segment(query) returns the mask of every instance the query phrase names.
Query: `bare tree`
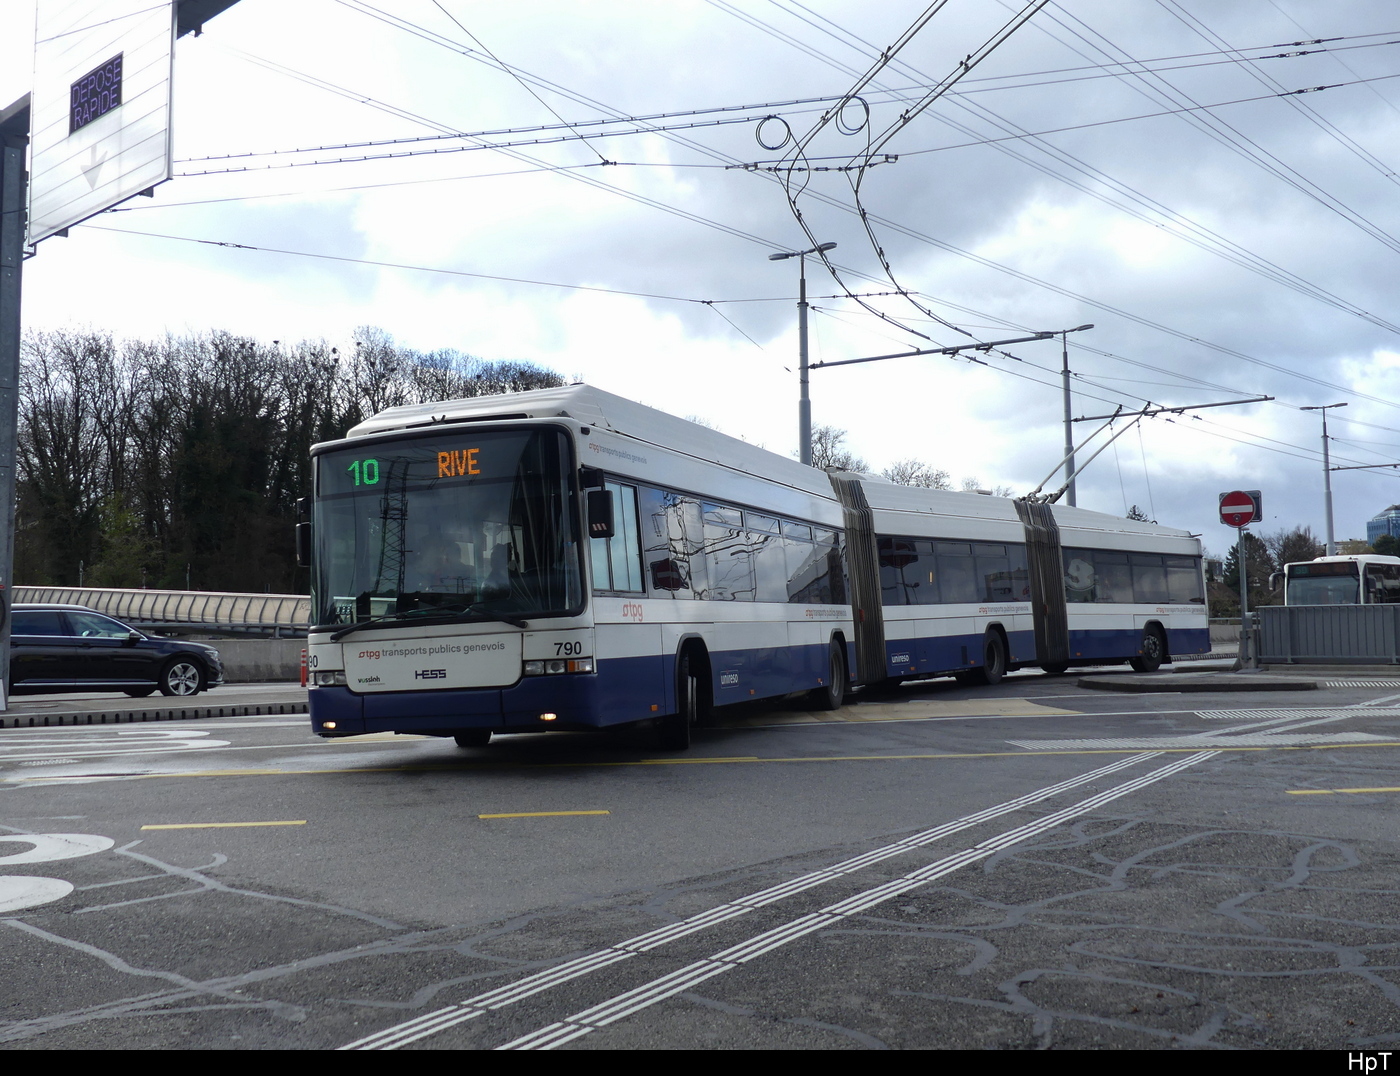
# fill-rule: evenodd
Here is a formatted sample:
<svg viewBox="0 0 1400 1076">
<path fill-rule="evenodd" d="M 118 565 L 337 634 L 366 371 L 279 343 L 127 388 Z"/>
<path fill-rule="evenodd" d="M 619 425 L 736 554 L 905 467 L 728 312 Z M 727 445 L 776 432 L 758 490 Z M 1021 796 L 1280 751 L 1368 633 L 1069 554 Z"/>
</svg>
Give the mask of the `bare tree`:
<svg viewBox="0 0 1400 1076">
<path fill-rule="evenodd" d="M 881 472 L 882 476 L 895 484 L 943 490 L 952 489 L 951 475 L 947 471 L 915 458 L 909 458 L 895 462 Z"/>
<path fill-rule="evenodd" d="M 869 470 L 869 464 L 844 446 L 848 431 L 827 425 L 814 427 L 812 433 L 812 466 L 822 470 L 838 470 L 862 472 Z"/>
<path fill-rule="evenodd" d="M 985 491 L 996 497 L 1009 498 L 1015 497 L 1014 491 L 1006 485 L 997 485 L 989 489 L 983 486 L 977 475 L 963 478 L 960 487 L 962 491 L 976 493 Z"/>
<path fill-rule="evenodd" d="M 1302 526 L 1287 530 L 1281 530 L 1261 536 L 1266 548 L 1276 564 L 1280 566 L 1292 562 L 1313 560 L 1324 553 L 1323 545 L 1314 537 L 1309 526 Z"/>
</svg>

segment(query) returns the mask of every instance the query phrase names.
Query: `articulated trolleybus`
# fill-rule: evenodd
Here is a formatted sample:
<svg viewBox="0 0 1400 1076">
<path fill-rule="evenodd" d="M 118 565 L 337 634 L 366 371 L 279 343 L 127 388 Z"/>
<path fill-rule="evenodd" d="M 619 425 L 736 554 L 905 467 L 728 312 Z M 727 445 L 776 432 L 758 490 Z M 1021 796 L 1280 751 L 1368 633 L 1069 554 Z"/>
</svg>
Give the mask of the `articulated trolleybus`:
<svg viewBox="0 0 1400 1076">
<path fill-rule="evenodd" d="M 325 737 L 389 731 L 454 737 L 461 746 L 484 746 L 495 733 L 590 729 L 649 721 L 668 750 L 688 747 L 691 727 L 715 705 L 805 694 L 812 709 L 838 709 L 849 687 L 952 674 L 967 682 L 995 683 L 1010 669 L 1129 661 L 1140 670 L 1210 647 L 1199 543 L 1185 532 L 1078 509 L 895 485 L 865 474 L 825 473 L 695 424 L 584 385 L 389 409 L 354 428 L 345 439 L 316 446 L 312 520 L 299 526 L 299 548 L 312 567 L 313 621 L 308 644 L 312 728 Z"/>
</svg>

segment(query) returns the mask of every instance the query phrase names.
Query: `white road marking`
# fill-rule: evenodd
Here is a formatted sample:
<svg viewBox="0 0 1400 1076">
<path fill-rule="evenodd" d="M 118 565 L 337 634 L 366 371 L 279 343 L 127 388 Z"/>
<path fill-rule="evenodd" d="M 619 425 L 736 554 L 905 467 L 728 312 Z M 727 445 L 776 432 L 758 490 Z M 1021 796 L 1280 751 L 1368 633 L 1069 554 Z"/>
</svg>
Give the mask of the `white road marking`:
<svg viewBox="0 0 1400 1076">
<path fill-rule="evenodd" d="M 43 877 L 7 876 L 0 878 L 0 913 L 11 912 L 56 901 L 68 895 L 74 888 L 72 884 L 62 880 Z"/>
<path fill-rule="evenodd" d="M 13 833 L 0 835 L 0 843 L 18 842 L 32 845 L 29 849 L 0 856 L 0 866 L 5 866 L 60 861 L 85 856 L 107 850 L 115 844 L 109 837 L 90 834 L 23 834 Z"/>
<path fill-rule="evenodd" d="M 886 859 L 932 843 L 976 825 L 1014 812 L 1157 756 L 1152 753 L 1135 755 L 908 837 L 894 843 L 726 903 L 676 923 L 627 940 L 458 1003 L 364 1037 L 340 1048 L 344 1050 L 396 1049 L 491 1011 L 514 1003 L 558 985 L 823 884 L 840 879 Z"/>
<path fill-rule="evenodd" d="M 1353 706 L 1338 706 L 1322 708 L 1281 708 L 1205 710 L 1197 711 L 1202 718 L 1208 720 L 1249 720 L 1265 718 L 1278 719 L 1288 719 L 1314 717 L 1353 716 L 1360 714 L 1367 716 L 1400 716 L 1400 707 L 1389 707 L 1360 704 Z M 1390 700 L 1375 700 L 1381 702 Z"/>
<path fill-rule="evenodd" d="M 1152 750 L 1240 746 L 1254 747 L 1314 746 L 1333 743 L 1393 742 L 1394 738 L 1358 732 L 1341 733 L 1287 734 L 1261 732 L 1225 737 L 1211 737 L 1204 734 L 1173 736 L 1007 741 L 1013 745 L 1029 750 Z"/>
<path fill-rule="evenodd" d="M 0 835 L 0 843 L 15 842 L 32 846 L 23 851 L 0 856 L 0 866 L 63 861 L 105 851 L 116 843 L 108 837 L 93 834 L 53 833 L 34 834 L 10 833 Z M 0 912 L 11 912 L 52 902 L 67 896 L 75 888 L 70 882 L 46 877 L 18 876 L 0 876 Z"/>
<path fill-rule="evenodd" d="M 1073 805 L 1003 833 L 896 879 L 821 909 L 569 1017 L 498 1047 L 502 1050 L 553 1049 L 598 1030 L 799 939 L 858 914 L 1037 835 L 1217 755 L 1217 750 L 1197 753 Z"/>
<path fill-rule="evenodd" d="M 76 758 L 88 758 L 127 754 L 200 750 L 228 747 L 229 741 L 209 739 L 209 731 L 145 727 L 75 732 L 67 729 L 65 738 L 61 741 L 63 754 Z M 51 737 L 31 735 L 28 729 L 19 734 L 0 736 L 0 761 L 15 762 L 53 756 L 56 741 Z"/>
</svg>

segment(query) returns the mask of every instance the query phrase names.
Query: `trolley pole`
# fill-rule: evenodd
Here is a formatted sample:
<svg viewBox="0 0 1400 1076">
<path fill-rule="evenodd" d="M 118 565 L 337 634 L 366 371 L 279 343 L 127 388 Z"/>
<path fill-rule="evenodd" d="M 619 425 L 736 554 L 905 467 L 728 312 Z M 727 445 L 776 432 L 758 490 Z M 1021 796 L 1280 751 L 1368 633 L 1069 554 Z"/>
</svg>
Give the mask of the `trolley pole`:
<svg viewBox="0 0 1400 1076">
<path fill-rule="evenodd" d="M 1075 463 L 1071 413 L 1072 403 L 1066 332 L 1061 332 L 1062 340 L 1062 365 L 1065 471 L 1067 479 L 1067 504 L 1072 507 L 1077 506 L 1075 476 L 1076 471 Z"/>
<path fill-rule="evenodd" d="M 806 294 L 805 258 L 808 254 L 821 253 L 834 249 L 837 244 L 831 241 L 800 252 L 782 252 L 769 255 L 769 261 L 784 260 L 795 256 L 799 258 L 800 274 L 798 307 L 799 335 L 799 461 L 805 465 L 812 466 L 812 433 L 809 388 L 808 306 Z"/>
</svg>

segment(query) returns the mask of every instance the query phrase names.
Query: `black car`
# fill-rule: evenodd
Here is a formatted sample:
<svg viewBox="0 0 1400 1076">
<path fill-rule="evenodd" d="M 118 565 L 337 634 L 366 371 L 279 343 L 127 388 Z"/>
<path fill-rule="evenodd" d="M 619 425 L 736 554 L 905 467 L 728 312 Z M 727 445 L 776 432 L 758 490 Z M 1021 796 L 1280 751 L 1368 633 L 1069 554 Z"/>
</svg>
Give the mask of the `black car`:
<svg viewBox="0 0 1400 1076">
<path fill-rule="evenodd" d="M 151 636 L 84 606 L 53 604 L 17 604 L 12 607 L 9 690 L 13 694 L 119 690 L 132 697 L 148 696 L 158 689 L 165 696 L 189 696 L 222 683 L 223 673 L 219 655 L 213 647 L 195 642 Z"/>
</svg>

